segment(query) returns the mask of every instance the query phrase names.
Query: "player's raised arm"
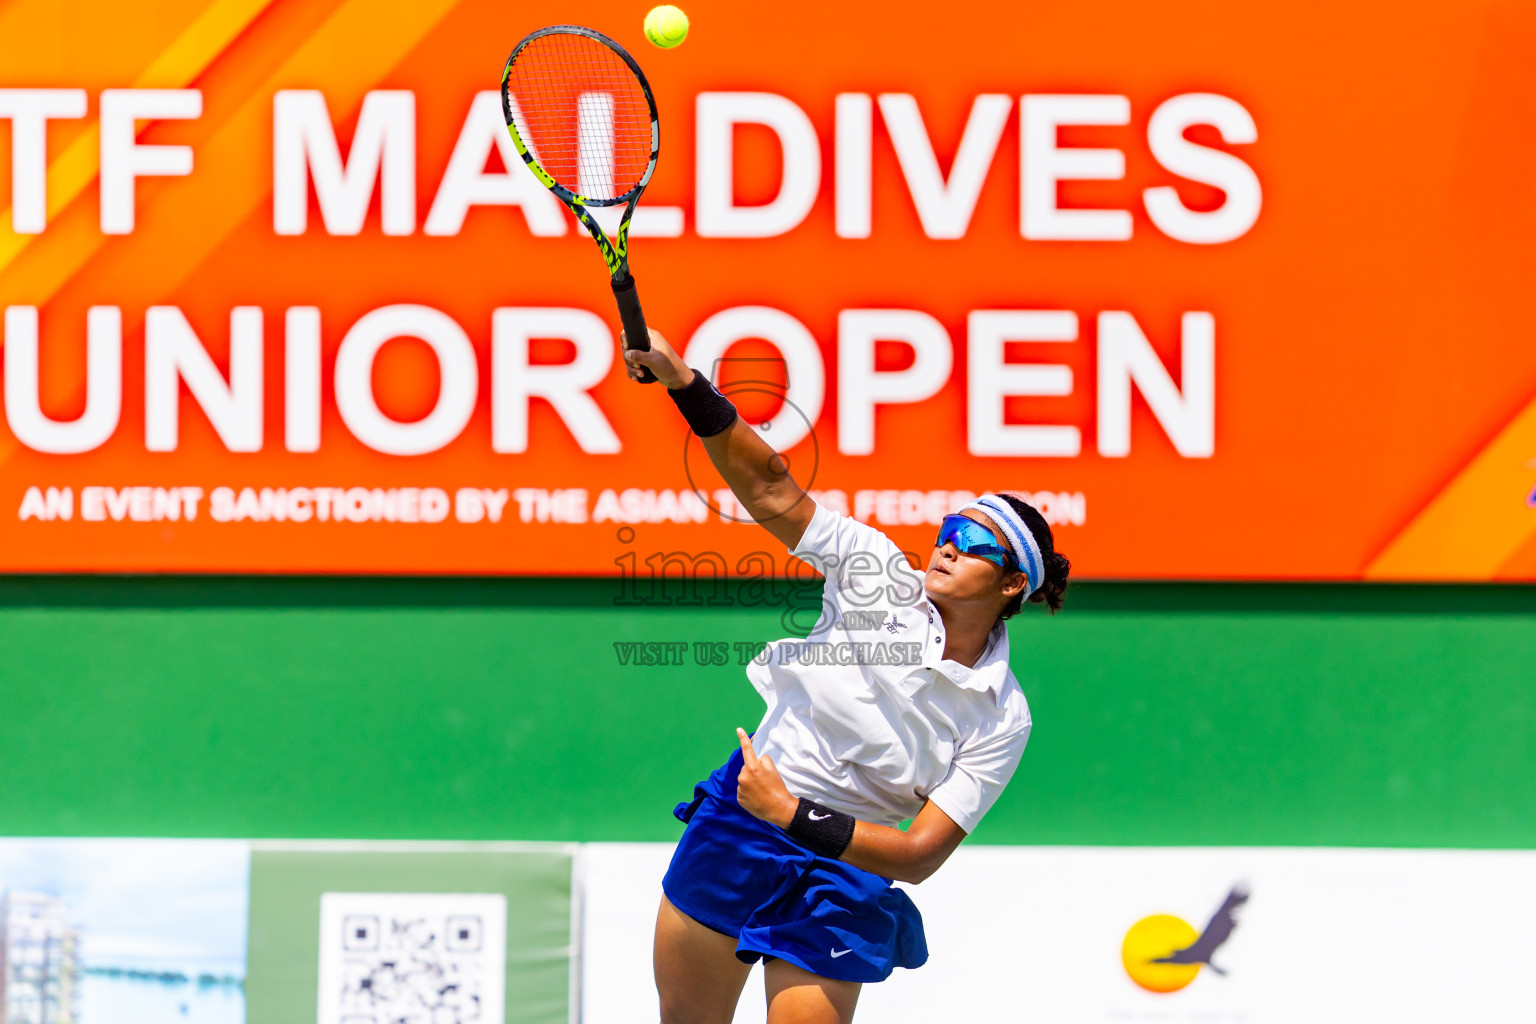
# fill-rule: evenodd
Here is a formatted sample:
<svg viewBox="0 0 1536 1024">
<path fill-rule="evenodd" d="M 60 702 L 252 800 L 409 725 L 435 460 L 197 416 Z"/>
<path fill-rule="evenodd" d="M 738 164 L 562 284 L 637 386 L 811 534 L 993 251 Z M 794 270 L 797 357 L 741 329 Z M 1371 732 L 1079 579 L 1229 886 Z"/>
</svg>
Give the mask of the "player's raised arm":
<svg viewBox="0 0 1536 1024">
<path fill-rule="evenodd" d="M 787 462 L 738 416 L 734 407 L 704 375 L 689 368 L 657 330 L 649 330 L 651 350 L 625 349 L 626 370 L 632 380 L 640 381 L 642 368 L 648 369 L 667 387 L 669 395 L 702 443 L 711 460 L 746 511 L 788 548 L 797 547 L 815 511 L 815 505 L 789 473 Z"/>
</svg>

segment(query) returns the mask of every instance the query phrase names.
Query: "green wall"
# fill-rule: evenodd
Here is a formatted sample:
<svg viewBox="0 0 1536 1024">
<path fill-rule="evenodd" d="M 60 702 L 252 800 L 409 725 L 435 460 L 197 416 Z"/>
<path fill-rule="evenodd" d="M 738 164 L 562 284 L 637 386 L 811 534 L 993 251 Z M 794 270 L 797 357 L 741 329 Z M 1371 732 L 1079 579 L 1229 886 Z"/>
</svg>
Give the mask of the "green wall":
<svg viewBox="0 0 1536 1024">
<path fill-rule="evenodd" d="M 754 726 L 762 706 L 738 668 L 620 666 L 612 644 L 630 640 L 758 641 L 783 635 L 778 607 L 614 607 L 614 580 L 0 578 L 0 834 L 619 840 L 670 840 L 680 831 L 669 808 L 732 750 L 735 725 Z M 992 843 L 1357 845 L 1536 847 L 1536 587 L 1077 584 L 1062 615 L 1025 614 L 1012 623 L 1014 666 L 1032 706 L 1036 727 L 1018 776 L 974 838 Z"/>
</svg>

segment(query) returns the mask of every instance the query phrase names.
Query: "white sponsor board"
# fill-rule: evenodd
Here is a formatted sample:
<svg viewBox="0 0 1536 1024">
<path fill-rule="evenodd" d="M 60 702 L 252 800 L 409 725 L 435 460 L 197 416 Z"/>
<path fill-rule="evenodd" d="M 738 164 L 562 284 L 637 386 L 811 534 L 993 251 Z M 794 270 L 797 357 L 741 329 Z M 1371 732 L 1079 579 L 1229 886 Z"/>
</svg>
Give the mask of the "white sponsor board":
<svg viewBox="0 0 1536 1024">
<path fill-rule="evenodd" d="M 883 1024 L 966 1022 L 1281 1024 L 1477 1021 L 1481 1024 L 1536 1021 L 1536 852 L 1257 848 L 1042 848 L 978 846 L 959 850 L 935 877 L 911 891 L 925 919 L 931 958 L 925 967 L 864 988 L 858 1018 Z M 672 848 L 666 844 L 589 844 L 582 851 L 587 889 L 583 1003 L 584 1024 L 653 1024 L 658 1015 L 651 965 L 652 932 L 661 882 Z M 1150 992 L 1131 978 L 1146 960 L 1121 955 L 1128 932 L 1146 918 L 1163 915 L 1186 923 L 1195 948 L 1183 958 L 1200 957 L 1224 928 L 1208 929 L 1213 917 L 1240 886 L 1249 893 L 1231 912 L 1236 927 L 1208 955 L 1213 967 L 1187 966 L 1188 983 L 1174 992 Z M 760 1024 L 765 1017 L 759 967 L 740 1001 L 736 1024 Z"/>
<path fill-rule="evenodd" d="M 317 1022 L 324 1024 L 485 1024 L 505 1020 L 506 898 L 502 894 L 326 893 L 321 897 Z"/>
</svg>

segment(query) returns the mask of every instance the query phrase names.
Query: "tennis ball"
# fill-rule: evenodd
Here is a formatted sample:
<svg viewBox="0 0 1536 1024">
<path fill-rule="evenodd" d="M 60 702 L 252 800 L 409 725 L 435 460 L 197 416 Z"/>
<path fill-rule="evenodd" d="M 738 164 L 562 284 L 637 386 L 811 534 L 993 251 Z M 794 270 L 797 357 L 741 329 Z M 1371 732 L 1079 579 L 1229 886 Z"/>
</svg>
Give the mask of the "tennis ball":
<svg viewBox="0 0 1536 1024">
<path fill-rule="evenodd" d="M 644 24 L 645 34 L 649 41 L 660 48 L 673 48 L 685 41 L 689 30 L 689 22 L 685 13 L 676 6 L 662 5 L 654 8 L 647 14 Z"/>
</svg>

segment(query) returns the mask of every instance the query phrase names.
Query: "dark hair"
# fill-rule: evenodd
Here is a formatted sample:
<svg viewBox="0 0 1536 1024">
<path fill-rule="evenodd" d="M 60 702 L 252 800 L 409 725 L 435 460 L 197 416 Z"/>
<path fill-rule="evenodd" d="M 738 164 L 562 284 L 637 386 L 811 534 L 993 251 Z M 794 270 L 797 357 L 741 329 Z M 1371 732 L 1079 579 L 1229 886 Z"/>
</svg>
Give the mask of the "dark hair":
<svg viewBox="0 0 1536 1024">
<path fill-rule="evenodd" d="M 998 494 L 1021 516 L 1040 548 L 1044 567 L 1044 580 L 1039 588 L 1028 598 L 1031 603 L 1045 603 L 1053 615 L 1062 605 L 1070 572 L 1070 562 L 1065 556 L 1055 550 L 1053 536 L 1048 523 L 1040 512 L 1025 501 L 1008 494 Z M 1022 592 L 1010 600 L 1001 613 L 1002 619 L 1010 618 L 1021 610 L 1024 597 Z"/>
</svg>

